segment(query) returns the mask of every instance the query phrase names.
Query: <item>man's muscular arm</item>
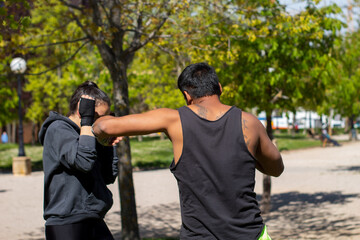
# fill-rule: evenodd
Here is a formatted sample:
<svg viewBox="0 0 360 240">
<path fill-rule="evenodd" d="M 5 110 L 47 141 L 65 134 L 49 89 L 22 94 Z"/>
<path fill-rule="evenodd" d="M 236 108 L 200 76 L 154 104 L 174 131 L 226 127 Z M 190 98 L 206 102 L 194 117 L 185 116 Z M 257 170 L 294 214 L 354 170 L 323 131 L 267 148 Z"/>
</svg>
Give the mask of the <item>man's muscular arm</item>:
<svg viewBox="0 0 360 240">
<path fill-rule="evenodd" d="M 257 160 L 256 164 L 256 168 L 261 172 L 268 175 L 278 177 L 276 176 L 280 176 L 284 169 L 282 158 L 277 148 L 271 141 L 268 136 L 264 127 L 260 121 L 254 116 L 248 113 L 243 112 L 242 122 L 242 126 L 244 135 L 244 139 L 247 146 L 249 150 Z"/>
<path fill-rule="evenodd" d="M 106 116 L 98 119 L 93 125 L 93 132 L 97 138 L 103 138 L 117 136 L 123 136 L 140 135 L 152 133 L 157 132 L 163 132 L 167 133 L 168 129 L 174 121 L 176 121 L 178 117 L 178 113 L 176 110 L 168 109 L 162 108 L 164 109 L 159 109 L 140 114 L 134 114 L 121 117 Z"/>
</svg>

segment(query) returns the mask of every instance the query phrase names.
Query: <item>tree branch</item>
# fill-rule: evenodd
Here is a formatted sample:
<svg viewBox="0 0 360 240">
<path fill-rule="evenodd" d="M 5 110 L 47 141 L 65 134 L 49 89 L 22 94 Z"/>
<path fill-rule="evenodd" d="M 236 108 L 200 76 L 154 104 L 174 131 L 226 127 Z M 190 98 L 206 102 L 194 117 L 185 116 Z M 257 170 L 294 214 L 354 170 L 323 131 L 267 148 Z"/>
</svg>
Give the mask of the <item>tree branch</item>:
<svg viewBox="0 0 360 240">
<path fill-rule="evenodd" d="M 98 26 L 103 26 L 103 24 L 101 18 L 101 13 L 99 8 L 97 4 L 98 4 L 98 0 L 90 0 L 90 4 L 92 9 L 93 9 L 93 14 L 92 19 L 93 17 L 93 22 Z"/>
<path fill-rule="evenodd" d="M 74 12 L 69 9 L 70 12 L 77 25 L 80 27 L 87 37 L 89 39 L 92 41 L 94 41 L 94 38 L 87 30 L 82 24 L 78 18 L 74 13 Z"/>
<path fill-rule="evenodd" d="M 83 12 L 84 8 L 77 6 L 73 4 L 71 4 L 64 0 L 60 0 L 64 5 L 70 8 L 78 10 L 82 12 Z"/>
<path fill-rule="evenodd" d="M 129 48 L 127 48 L 124 52 L 126 55 L 137 51 L 137 50 L 141 48 L 156 37 L 156 35 L 163 26 L 171 14 L 172 9 L 168 9 L 165 16 L 163 17 L 162 18 L 160 22 L 150 34 L 148 34 L 148 37 L 142 42 L 140 41 L 140 37 L 145 34 L 141 34 L 141 31 L 134 35 L 138 37 L 136 39 L 135 36 Z M 141 27 L 137 26 L 137 28 L 135 31 L 135 32 L 142 29 L 142 25 Z M 178 3 L 174 4 L 177 5 L 177 4 Z M 163 3 L 166 4 L 168 3 Z"/>
<path fill-rule="evenodd" d="M 62 62 L 61 62 L 55 66 L 51 68 L 46 70 L 39 73 L 26 73 L 23 75 L 32 75 L 32 76 L 36 75 L 40 75 L 46 73 L 55 69 L 59 67 L 64 65 L 75 57 L 78 52 L 88 43 L 91 41 L 89 40 L 87 41 L 86 41 L 72 54 L 69 58 Z"/>
<path fill-rule="evenodd" d="M 90 38 L 86 37 L 85 37 L 83 38 L 72 40 L 66 41 L 53 43 L 45 44 L 35 46 L 31 46 L 23 47 L 25 49 L 33 48 L 34 49 L 42 47 L 47 47 L 51 46 L 64 44 L 77 42 L 82 41 Z"/>
</svg>

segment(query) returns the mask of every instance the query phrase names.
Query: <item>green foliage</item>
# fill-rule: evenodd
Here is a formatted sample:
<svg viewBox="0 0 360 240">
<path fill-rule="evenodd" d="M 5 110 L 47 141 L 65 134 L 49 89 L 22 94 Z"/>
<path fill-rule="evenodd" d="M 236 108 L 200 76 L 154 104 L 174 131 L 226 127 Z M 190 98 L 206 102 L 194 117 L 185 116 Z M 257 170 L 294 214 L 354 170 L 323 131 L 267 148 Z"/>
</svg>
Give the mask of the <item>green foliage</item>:
<svg viewBox="0 0 360 240">
<path fill-rule="evenodd" d="M 90 45 L 86 46 L 88 42 L 84 39 L 84 35 L 75 22 L 71 21 L 67 7 L 63 6 L 59 1 L 48 1 L 45 5 L 43 1 L 35 1 L 34 6 L 31 11 L 32 20 L 31 25 L 23 37 L 23 41 L 26 46 L 27 54 L 33 56 L 28 59 L 29 72 L 27 76 L 28 81 L 24 89 L 32 93 L 32 104 L 27 110 L 26 117 L 34 122 L 42 122 L 50 110 L 56 111 L 64 115 L 68 113 L 68 104 L 71 96 L 78 85 L 85 81 L 90 80 L 96 82 L 100 88 L 111 95 L 112 89 L 108 70 L 103 68 L 102 60 L 97 49 Z"/>
<path fill-rule="evenodd" d="M 335 111 L 343 116 L 348 117 L 356 116 L 360 114 L 360 52 L 359 31 L 352 33 L 347 33 L 341 41 L 339 41 L 334 56 L 335 54 L 336 61 L 330 73 L 331 81 L 326 91 L 327 100 L 325 104 L 319 109 L 326 114 L 330 112 L 330 109 L 334 109 Z"/>
<path fill-rule="evenodd" d="M 256 107 L 260 110 L 271 109 L 295 110 L 298 106 L 313 109 L 323 104 L 325 97 L 330 95 L 327 87 L 334 82 L 330 72 L 338 67 L 333 58 L 333 46 L 342 23 L 333 16 L 341 11 L 336 5 L 318 8 L 315 1 L 308 1 L 308 7 L 303 11 L 294 15 L 289 14 L 277 1 L 211 1 L 199 1 L 195 4 L 191 2 L 182 2 L 175 8 L 183 11 L 173 11 L 156 38 L 137 53 L 128 71 L 130 102 L 133 113 L 161 107 L 176 108 L 184 104 L 184 100 L 176 85 L 177 76 L 185 66 L 192 62 L 206 61 L 215 67 L 221 79 L 224 91 L 221 99 L 228 104 L 235 104 L 244 109 Z M 91 46 L 84 47 L 87 38 L 80 26 L 85 27 L 88 34 L 105 38 L 107 44 L 115 44 L 110 40 L 119 31 L 109 25 L 98 26 L 91 20 L 92 10 L 86 6 L 80 11 L 70 8 L 55 0 L 45 2 L 36 0 L 31 6 L 31 24 L 26 24 L 26 34 L 14 36 L 11 41 L 17 41 L 21 47 L 19 51 L 28 55 L 29 72 L 38 74 L 54 67 L 54 71 L 41 75 L 29 75 L 25 90 L 32 92 L 32 104 L 25 117 L 39 123 L 44 118 L 49 110 L 54 110 L 67 114 L 68 100 L 76 85 L 86 80 L 93 80 L 99 83 L 104 90 L 112 94 L 112 87 L 109 71 L 103 68 L 103 59 L 97 49 Z M 119 20 L 126 27 L 134 27 L 134 17 L 140 12 L 131 11 L 129 0 L 123 8 L 124 13 Z M 159 3 L 144 4 L 137 2 L 138 11 L 151 12 L 162 7 L 164 12 L 170 7 Z M 129 30 L 124 37 L 123 50 L 132 46 L 133 36 Z M 7 89 L 4 96 L 11 96 L 13 101 L 6 104 L 5 109 L 13 108 L 16 100 L 15 92 Z M 156 14 L 148 14 L 143 21 L 156 23 Z M 141 35 L 142 40 L 155 29 L 152 25 Z M 342 89 L 357 88 L 349 82 Z M 81 25 L 74 21 L 75 16 L 81 21 Z M 68 63 L 60 68 L 56 66 Z M 77 55 L 72 57 L 78 51 Z"/>
<path fill-rule="evenodd" d="M 17 111 L 16 111 L 18 104 L 18 96 L 15 88 L 9 88 L 9 84 L 11 87 L 11 84 L 7 77 L 0 77 L 0 111 L 1 112 L 0 117 L 0 121 L 1 125 L 6 125 L 4 124 L 8 123 L 17 118 Z"/>
<path fill-rule="evenodd" d="M 158 49 L 154 48 L 150 43 L 149 46 L 139 51 L 137 57 L 129 70 L 129 74 L 128 78 L 129 84 L 129 96 L 132 112 L 142 112 L 146 110 L 164 107 L 171 108 L 178 108 L 184 104 L 184 99 L 182 94 L 177 88 L 177 81 L 176 62 L 172 59 L 170 55 L 161 54 Z M 152 58 L 148 58 L 151 54 Z"/>
<path fill-rule="evenodd" d="M 29 10 L 33 1 L 19 0 L 6 0 L 0 2 L 0 99 L 1 103 L 0 108 L 1 113 L 0 122 L 3 125 L 12 121 L 17 118 L 18 97 L 16 91 L 17 83 L 16 78 L 11 71 L 9 65 L 12 58 L 20 55 L 24 52 L 20 49 L 21 43 L 22 35 L 26 30 L 30 22 Z"/>
<path fill-rule="evenodd" d="M 160 92 L 163 97 L 167 92 L 162 85 L 174 86 L 174 82 L 168 80 L 173 78 L 166 73 L 170 72 L 174 75 L 179 74 L 184 67 L 190 63 L 204 61 L 215 67 L 223 87 L 222 99 L 225 103 L 234 104 L 244 109 L 250 109 L 255 107 L 260 111 L 278 109 L 295 111 L 298 106 L 314 110 L 326 100 L 326 88 L 332 83 L 330 72 L 336 65 L 332 53 L 338 30 L 344 25 L 333 16 L 341 12 L 340 8 L 335 5 L 317 8 L 317 1 L 309 1 L 306 9 L 298 14 L 292 15 L 286 11 L 284 6 L 280 5 L 277 1 L 211 1 L 198 1 L 197 4 L 189 4 L 188 10 L 172 16 L 171 21 L 166 22 L 172 27 L 165 28 L 163 35 L 168 37 L 160 38 L 138 55 L 132 68 L 131 82 L 130 86 L 135 85 L 137 98 L 144 101 L 152 99 L 144 105 L 148 106 L 156 101 L 153 86 L 161 85 Z M 155 47 L 166 53 L 169 57 L 161 57 Z M 161 104 L 152 104 L 150 108 L 165 106 Z M 134 83 L 141 78 L 140 86 Z"/>
<path fill-rule="evenodd" d="M 4 40 L 8 40 L 13 34 L 17 34 L 26 30 L 30 23 L 29 11 L 32 1 L 30 0 L 5 0 L 0 2 L 0 42 Z"/>
<path fill-rule="evenodd" d="M 234 58 L 228 58 L 226 69 L 219 67 L 220 72 L 231 72 L 232 76 L 224 73 L 227 80 L 224 86 L 224 96 L 226 101 L 244 108 L 251 108 L 256 107 L 260 110 L 284 109 L 293 110 L 299 107 L 313 108 L 324 100 L 323 95 L 326 78 L 326 66 L 331 60 L 332 43 L 336 37 L 336 32 L 341 26 L 341 21 L 329 17 L 330 13 L 335 14 L 339 12 L 339 7 L 331 6 L 323 8 L 318 8 L 310 1 L 306 10 L 295 15 L 289 15 L 280 4 L 266 4 L 254 11 L 249 12 L 239 11 L 245 16 L 231 24 L 238 26 L 228 37 L 239 36 L 236 41 L 232 41 L 231 51 Z M 246 40 L 241 36 L 247 36 Z M 225 56 L 225 48 L 222 55 Z"/>
<path fill-rule="evenodd" d="M 112 89 L 111 80 L 107 69 L 102 68 L 101 59 L 96 49 L 94 49 L 90 46 L 88 48 L 84 48 L 73 60 L 66 65 L 58 68 L 56 72 L 52 71 L 46 73 L 38 76 L 28 76 L 28 82 L 25 88 L 25 90 L 32 93 L 32 104 L 28 109 L 26 115 L 27 118 L 35 122 L 42 122 L 47 115 L 49 111 L 56 111 L 64 115 L 68 114 L 69 108 L 69 102 L 71 97 L 77 86 L 83 82 L 88 80 L 96 82 L 100 88 L 111 96 Z M 36 71 L 41 71 L 46 69 L 46 67 L 39 65 Z"/>
<path fill-rule="evenodd" d="M 29 56 L 28 63 L 29 68 L 25 90 L 32 93 L 32 103 L 25 117 L 35 122 L 41 122 L 50 110 L 54 110 L 66 114 L 68 110 L 68 101 L 76 85 L 86 80 L 94 80 L 106 92 L 113 96 L 113 81 L 119 77 L 114 74 L 110 75 L 108 68 L 104 68 L 103 65 L 110 66 L 104 58 L 104 51 L 94 47 L 106 44 L 110 45 L 115 44 L 111 50 L 123 52 L 125 48 L 132 48 L 133 35 L 132 31 L 126 32 L 122 39 L 115 40 L 124 44 L 119 50 L 114 48 L 120 47 L 112 39 L 117 36 L 118 29 L 105 24 L 99 27 L 92 17 L 92 10 L 86 5 L 73 5 L 74 9 L 56 0 L 46 1 L 35 1 L 31 13 L 31 24 L 26 33 L 20 40 Z M 162 55 L 157 52 L 155 58 L 160 64 L 164 63 L 167 67 L 161 66 L 151 61 L 137 61 L 130 71 L 130 94 L 133 112 L 137 112 L 158 107 L 177 107 L 182 99 L 181 93 L 174 91 L 176 83 L 172 78 L 177 77 L 172 72 L 173 67 L 167 56 Z M 153 32 L 159 21 L 154 11 L 158 8 L 165 12 L 173 7 L 172 3 L 165 4 L 154 1 L 150 4 L 137 3 L 139 12 L 141 8 L 145 12 L 154 12 L 150 14 L 143 14 L 147 23 L 154 22 L 148 28 L 144 29 L 139 41 L 147 41 L 145 31 Z M 133 17 L 140 13 L 132 11 L 133 2 L 129 1 L 127 6 L 123 5 L 123 10 L 126 14 L 119 19 L 125 29 L 134 26 Z M 101 14 L 111 11 L 116 10 L 116 6 L 106 5 Z M 101 35 L 104 40 L 101 45 L 97 38 Z M 146 54 L 153 51 L 149 47 L 147 51 L 139 54 Z M 180 8 L 186 3 L 180 3 L 175 7 Z M 91 40 L 93 45 L 84 47 Z M 132 58 L 131 53 L 128 57 L 130 63 Z M 166 97 L 161 96 L 164 92 L 168 93 Z M 114 59 L 110 65 L 118 61 Z M 79 12 L 77 8 L 83 9 Z"/>
</svg>

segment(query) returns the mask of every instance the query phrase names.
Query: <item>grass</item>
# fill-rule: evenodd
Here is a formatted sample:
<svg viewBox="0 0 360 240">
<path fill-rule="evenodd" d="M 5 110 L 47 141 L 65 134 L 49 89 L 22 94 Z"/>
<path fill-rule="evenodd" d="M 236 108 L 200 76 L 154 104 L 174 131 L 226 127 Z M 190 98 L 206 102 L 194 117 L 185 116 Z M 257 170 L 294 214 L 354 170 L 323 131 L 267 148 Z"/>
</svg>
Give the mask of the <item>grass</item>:
<svg viewBox="0 0 360 240">
<path fill-rule="evenodd" d="M 8 143 L 6 144 L 0 144 L 0 168 L 1 170 L 10 171 L 12 168 L 12 159 L 18 155 L 18 144 Z M 43 148 L 41 145 L 37 145 L 33 146 L 31 145 L 25 144 L 25 154 L 31 158 L 32 168 L 33 172 L 34 171 L 42 170 L 42 154 Z"/>
<path fill-rule="evenodd" d="M 158 137 L 143 137 L 143 141 L 138 141 L 137 137 L 130 140 L 131 144 L 132 162 L 135 168 L 143 169 L 164 168 L 170 167 L 173 157 L 172 144 L 168 139 L 162 140 Z M 291 150 L 321 146 L 320 140 L 316 140 L 309 138 L 304 135 L 299 133 L 294 136 L 284 133 L 274 134 L 280 151 Z M 12 158 L 18 155 L 18 144 L 0 144 L 0 170 L 10 171 L 12 167 Z M 42 170 L 42 151 L 43 147 L 40 145 L 25 145 L 25 154 L 30 157 L 32 162 L 32 171 Z"/>
<path fill-rule="evenodd" d="M 137 138 L 132 138 L 130 142 L 131 146 L 131 150 L 132 160 L 133 166 L 141 169 L 148 168 L 162 168 L 169 167 L 173 159 L 173 152 L 172 143 L 168 139 L 164 140 L 161 140 L 160 137 L 144 137 L 142 141 L 138 141 Z"/>
<path fill-rule="evenodd" d="M 310 138 L 303 134 L 297 134 L 294 136 L 287 134 L 275 134 L 274 137 L 276 140 L 279 151 L 300 149 L 314 147 L 320 147 L 321 145 L 321 141 Z"/>
<path fill-rule="evenodd" d="M 169 167 L 172 161 L 173 157 L 172 145 L 169 140 L 160 140 L 160 137 L 144 137 L 143 141 L 139 142 L 136 137 L 131 139 L 131 146 L 132 160 L 133 166 L 141 169 L 158 168 L 164 168 Z M 0 144 L 0 170 L 11 171 L 12 167 L 12 159 L 18 155 L 18 145 L 10 143 L 8 144 Z M 32 171 L 42 170 L 42 155 L 43 147 L 40 145 L 36 145 L 34 146 L 25 144 L 25 150 L 26 156 L 31 157 L 32 167 Z"/>
</svg>

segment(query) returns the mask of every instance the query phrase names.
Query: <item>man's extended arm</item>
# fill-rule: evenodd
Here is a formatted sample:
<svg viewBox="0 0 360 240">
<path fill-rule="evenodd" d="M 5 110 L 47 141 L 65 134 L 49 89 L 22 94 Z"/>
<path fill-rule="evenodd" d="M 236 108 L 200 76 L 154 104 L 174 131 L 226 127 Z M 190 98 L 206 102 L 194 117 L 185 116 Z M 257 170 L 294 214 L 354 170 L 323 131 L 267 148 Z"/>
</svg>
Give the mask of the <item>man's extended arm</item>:
<svg viewBox="0 0 360 240">
<path fill-rule="evenodd" d="M 178 116 L 178 112 L 175 110 L 162 108 L 144 113 L 138 114 L 134 114 L 121 117 L 105 116 L 98 119 L 93 125 L 93 131 L 97 138 L 103 138 L 115 136 L 123 136 L 140 135 L 152 133 L 157 132 L 163 132 L 167 133 L 169 127 L 177 116 Z"/>
</svg>

